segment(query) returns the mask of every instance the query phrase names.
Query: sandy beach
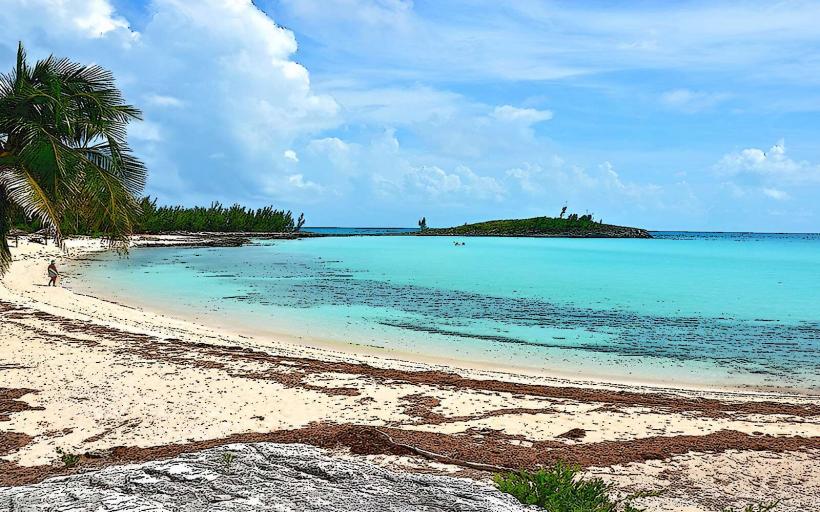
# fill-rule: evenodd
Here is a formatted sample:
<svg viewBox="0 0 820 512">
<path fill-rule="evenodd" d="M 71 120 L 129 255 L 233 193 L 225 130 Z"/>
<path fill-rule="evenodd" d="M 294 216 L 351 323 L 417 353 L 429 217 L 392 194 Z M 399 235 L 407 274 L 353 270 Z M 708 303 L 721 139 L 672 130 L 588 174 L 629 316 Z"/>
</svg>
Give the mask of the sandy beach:
<svg viewBox="0 0 820 512">
<path fill-rule="evenodd" d="M 68 240 L 65 250 L 21 240 L 10 271 L 0 282 L 0 486 L 26 485 L 52 476 L 117 464 L 153 460 L 230 443 L 264 441 L 308 444 L 333 450 L 339 457 L 357 457 L 407 471 L 448 473 L 488 481 L 494 468 L 534 467 L 561 460 L 584 467 L 586 472 L 613 481 L 622 492 L 659 491 L 636 502 L 650 511 L 709 511 L 781 499 L 778 511 L 820 510 L 820 402 L 816 396 L 714 389 L 677 389 L 646 383 L 609 383 L 593 378 L 577 381 L 557 376 L 516 374 L 492 367 L 455 368 L 446 361 L 411 361 L 395 356 L 355 351 L 236 333 L 46 285 L 45 268 L 52 257 L 61 265 L 107 248 L 94 239 Z M 60 463 L 57 449 L 82 456 L 80 464 L 69 470 Z M 184 237 L 135 240 L 139 244 L 185 244 Z"/>
</svg>

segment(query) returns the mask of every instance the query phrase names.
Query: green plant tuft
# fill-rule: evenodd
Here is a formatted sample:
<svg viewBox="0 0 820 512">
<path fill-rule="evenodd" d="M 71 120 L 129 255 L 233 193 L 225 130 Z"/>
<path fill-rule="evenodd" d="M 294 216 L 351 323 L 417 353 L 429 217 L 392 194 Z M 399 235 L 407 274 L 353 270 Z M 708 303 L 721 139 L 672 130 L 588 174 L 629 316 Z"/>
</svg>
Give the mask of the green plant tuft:
<svg viewBox="0 0 820 512">
<path fill-rule="evenodd" d="M 72 468 L 79 464 L 80 460 L 80 456 L 76 454 L 66 452 L 58 447 L 56 450 L 62 462 L 66 468 Z"/>
<path fill-rule="evenodd" d="M 555 466 L 534 471 L 523 470 L 495 475 L 494 481 L 498 489 L 513 496 L 523 504 L 536 506 L 551 512 L 644 512 L 644 509 L 636 508 L 631 502 L 636 499 L 660 496 L 662 491 L 652 490 L 636 492 L 622 499 L 613 499 L 611 495 L 613 487 L 599 478 L 585 479 L 579 476 L 579 467 L 570 466 L 559 462 Z M 725 508 L 720 512 L 772 512 L 779 504 L 780 500 L 766 503 L 751 504 L 742 509 L 737 509 L 730 507 Z"/>
<path fill-rule="evenodd" d="M 586 479 L 578 477 L 579 468 L 559 463 L 552 467 L 533 472 L 524 470 L 496 475 L 493 480 L 500 491 L 510 494 L 524 504 L 538 506 L 551 512 L 640 512 L 641 510 L 631 505 L 628 500 L 613 500 L 610 495 L 612 488 L 600 478 Z"/>
<path fill-rule="evenodd" d="M 227 451 L 222 453 L 222 462 L 224 466 L 225 466 L 227 470 L 230 470 L 232 464 L 236 458 L 236 456 L 233 452 Z"/>
</svg>

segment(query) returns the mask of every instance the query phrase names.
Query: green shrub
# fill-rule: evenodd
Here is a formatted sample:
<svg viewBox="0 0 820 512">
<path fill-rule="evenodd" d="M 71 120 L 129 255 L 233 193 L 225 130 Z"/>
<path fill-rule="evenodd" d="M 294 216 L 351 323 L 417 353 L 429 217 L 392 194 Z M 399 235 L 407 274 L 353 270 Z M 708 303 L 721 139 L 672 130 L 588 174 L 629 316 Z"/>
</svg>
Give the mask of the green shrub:
<svg viewBox="0 0 820 512">
<path fill-rule="evenodd" d="M 600 478 L 586 479 L 578 477 L 578 468 L 559 463 L 551 468 L 543 469 L 534 472 L 522 470 L 522 471 L 495 475 L 494 481 L 500 491 L 510 494 L 526 505 L 535 505 L 552 512 L 640 512 L 626 501 L 613 500 L 610 496 L 612 488 Z"/>
<path fill-rule="evenodd" d="M 538 506 L 550 512 L 643 512 L 637 508 L 630 503 L 634 499 L 661 495 L 659 491 L 642 491 L 619 500 L 611 497 L 613 487 L 599 478 L 585 479 L 579 476 L 579 468 L 558 463 L 554 466 L 536 471 L 520 471 L 494 475 L 494 481 L 500 491 L 510 494 L 524 504 Z M 743 509 L 725 508 L 721 512 L 772 512 L 780 501 L 770 503 L 749 505 Z"/>
<path fill-rule="evenodd" d="M 57 448 L 56 450 L 59 456 L 60 454 L 60 459 L 66 468 L 72 468 L 76 466 L 80 461 L 80 456 L 76 454 L 64 452 L 61 448 Z"/>
</svg>

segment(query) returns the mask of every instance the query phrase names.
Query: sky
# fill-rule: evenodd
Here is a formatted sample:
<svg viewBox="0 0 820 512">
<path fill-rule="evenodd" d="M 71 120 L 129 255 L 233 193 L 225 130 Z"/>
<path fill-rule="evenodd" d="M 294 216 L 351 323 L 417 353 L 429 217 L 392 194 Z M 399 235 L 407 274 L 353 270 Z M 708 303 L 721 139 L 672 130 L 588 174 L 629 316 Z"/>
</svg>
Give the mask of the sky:
<svg viewBox="0 0 820 512">
<path fill-rule="evenodd" d="M 224 0 L 3 0 L 0 18 L 0 69 L 11 70 L 17 43 L 22 40 L 32 59 L 54 54 L 112 69 L 128 101 L 144 111 L 144 120 L 129 127 L 129 142 L 150 169 L 147 193 L 168 204 L 239 203 L 256 207 L 268 204 L 305 213 L 309 226 L 413 226 L 424 215 L 432 227 L 484 220 L 558 214 L 562 206 L 606 222 L 669 230 L 820 232 L 820 32 L 820 2 L 784 1 L 568 1 L 516 0 Z"/>
</svg>

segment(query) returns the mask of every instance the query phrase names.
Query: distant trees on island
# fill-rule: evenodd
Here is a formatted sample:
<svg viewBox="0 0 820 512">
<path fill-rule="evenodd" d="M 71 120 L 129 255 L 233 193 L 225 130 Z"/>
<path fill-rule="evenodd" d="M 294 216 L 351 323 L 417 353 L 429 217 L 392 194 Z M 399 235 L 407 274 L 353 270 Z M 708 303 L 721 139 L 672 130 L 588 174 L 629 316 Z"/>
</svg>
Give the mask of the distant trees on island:
<svg viewBox="0 0 820 512">
<path fill-rule="evenodd" d="M 147 197 L 141 201 L 141 213 L 135 228 L 135 232 L 153 234 L 172 231 L 198 232 L 298 232 L 305 224 L 304 213 L 295 220 L 291 211 L 277 210 L 271 206 L 255 209 L 245 207 L 237 204 L 227 207 L 216 201 L 207 207 L 157 206 L 157 201 Z"/>
<path fill-rule="evenodd" d="M 455 234 L 484 234 L 547 233 L 558 233 L 570 230 L 586 230 L 597 229 L 603 225 L 603 220 L 594 220 L 593 215 L 589 213 L 582 215 L 571 213 L 565 217 L 568 208 L 565 204 L 560 211 L 559 217 L 540 217 L 525 219 L 498 220 L 473 223 L 465 223 L 461 226 L 446 228 L 438 228 L 430 229 L 427 224 L 426 217 L 419 218 L 418 225 L 420 231 L 432 234 L 450 233 Z"/>
<path fill-rule="evenodd" d="M 513 236 L 536 237 L 587 237 L 610 238 L 651 238 L 651 234 L 644 229 L 631 227 L 606 224 L 600 219 L 595 220 L 592 213 L 580 215 L 576 213 L 567 214 L 567 207 L 563 206 L 558 217 L 537 217 L 521 219 L 509 219 L 485 221 L 446 228 L 428 228 L 425 221 L 425 228 L 419 231 L 418 235 L 443 236 Z M 423 224 L 420 219 L 419 226 Z"/>
<path fill-rule="evenodd" d="M 156 198 L 145 197 L 139 201 L 139 212 L 135 215 L 133 229 L 134 233 L 155 234 L 169 232 L 220 232 L 224 233 L 245 232 L 297 232 L 305 225 L 304 213 L 295 218 L 291 211 L 279 210 L 270 206 L 254 209 L 236 204 L 226 207 L 217 201 L 207 207 L 158 206 Z M 60 224 L 63 235 L 100 235 L 93 226 L 85 222 L 82 217 L 74 217 L 68 213 Z M 30 232 L 37 231 L 43 227 L 39 220 L 29 220 L 18 210 L 11 221 L 15 228 Z"/>
<path fill-rule="evenodd" d="M 590 223 L 595 222 L 592 214 L 587 214 L 579 216 L 577 213 L 572 213 L 566 217 L 566 221 L 579 221 L 583 223 Z M 564 219 L 564 215 L 566 214 L 568 207 L 567 205 L 564 205 L 561 210 L 558 219 L 560 220 Z M 598 223 L 602 224 L 604 222 L 599 219 Z"/>
<path fill-rule="evenodd" d="M 591 215 L 578 216 L 577 214 L 571 214 L 565 218 L 545 217 L 540 217 L 521 219 L 494 220 L 468 224 L 446 228 L 425 229 L 424 234 L 473 235 L 521 235 L 556 234 L 578 232 L 590 232 L 603 230 L 607 226 L 593 220 Z"/>
</svg>

